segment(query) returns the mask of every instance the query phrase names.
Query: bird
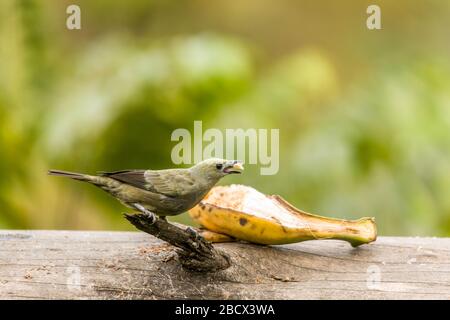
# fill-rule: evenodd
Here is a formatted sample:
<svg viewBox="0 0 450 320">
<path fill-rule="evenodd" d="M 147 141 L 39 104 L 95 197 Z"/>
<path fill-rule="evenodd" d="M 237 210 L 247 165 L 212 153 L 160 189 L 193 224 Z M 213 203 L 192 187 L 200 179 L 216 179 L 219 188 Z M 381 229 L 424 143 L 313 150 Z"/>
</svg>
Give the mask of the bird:
<svg viewBox="0 0 450 320">
<path fill-rule="evenodd" d="M 172 216 L 180 214 L 196 206 L 207 194 L 221 178 L 231 174 L 241 174 L 244 169 L 242 161 L 213 158 L 209 158 L 198 163 L 189 168 L 183 168 L 156 170 L 124 170 L 109 172 L 100 172 L 96 175 L 92 175 L 59 170 L 49 170 L 48 175 L 67 177 L 75 180 L 87 182 L 102 189 L 117 199 L 127 207 L 140 212 L 147 216 L 153 224 L 156 220 L 156 215 L 166 221 L 166 216 Z"/>
</svg>

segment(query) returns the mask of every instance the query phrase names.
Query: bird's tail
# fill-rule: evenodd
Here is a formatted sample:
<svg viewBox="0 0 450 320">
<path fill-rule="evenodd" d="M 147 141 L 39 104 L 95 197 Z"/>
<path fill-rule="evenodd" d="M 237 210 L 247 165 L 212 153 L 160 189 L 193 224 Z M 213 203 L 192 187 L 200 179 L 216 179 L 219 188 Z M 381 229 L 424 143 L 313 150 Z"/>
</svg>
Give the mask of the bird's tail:
<svg viewBox="0 0 450 320">
<path fill-rule="evenodd" d="M 76 180 L 85 181 L 90 181 L 90 176 L 84 174 L 71 172 L 59 170 L 49 170 L 48 173 L 50 175 L 68 177 Z"/>
<path fill-rule="evenodd" d="M 69 172 L 60 170 L 49 170 L 48 173 L 50 175 L 67 177 L 75 180 L 87 182 L 92 184 L 110 193 L 111 191 L 120 186 L 120 182 L 115 180 L 108 177 L 104 177 L 100 176 L 84 174 L 80 173 Z"/>
</svg>

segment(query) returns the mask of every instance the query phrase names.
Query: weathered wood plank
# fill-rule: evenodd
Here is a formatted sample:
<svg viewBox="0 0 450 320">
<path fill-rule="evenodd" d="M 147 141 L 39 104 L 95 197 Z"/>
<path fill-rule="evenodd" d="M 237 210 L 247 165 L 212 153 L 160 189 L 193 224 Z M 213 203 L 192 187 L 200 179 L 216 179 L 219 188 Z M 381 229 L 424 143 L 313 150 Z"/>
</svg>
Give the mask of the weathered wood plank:
<svg viewBox="0 0 450 320">
<path fill-rule="evenodd" d="M 214 299 L 314 299 L 450 299 L 450 238 L 412 238 L 380 237 L 375 243 L 354 248 L 343 242 L 333 241 L 313 241 L 290 245 L 267 247 L 241 243 L 215 244 L 231 256 L 234 265 L 228 269 L 214 274 L 193 273 L 183 270 L 175 259 L 174 248 L 146 234 L 137 232 L 27 231 L 0 231 L 0 298 L 5 299 L 169 299 L 173 298 Z"/>
</svg>

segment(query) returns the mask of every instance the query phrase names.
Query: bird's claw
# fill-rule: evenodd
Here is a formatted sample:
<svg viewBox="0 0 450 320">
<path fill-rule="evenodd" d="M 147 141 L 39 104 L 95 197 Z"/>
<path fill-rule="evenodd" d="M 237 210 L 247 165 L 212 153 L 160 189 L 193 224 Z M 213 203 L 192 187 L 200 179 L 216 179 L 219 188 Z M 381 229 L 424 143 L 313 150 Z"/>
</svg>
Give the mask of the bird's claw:
<svg viewBox="0 0 450 320">
<path fill-rule="evenodd" d="M 200 238 L 200 237 L 197 231 L 195 231 L 192 227 L 188 227 L 184 230 L 187 232 L 196 240 Z"/>
<path fill-rule="evenodd" d="M 156 215 L 152 212 L 148 210 L 141 205 L 136 203 L 135 205 L 134 203 L 134 207 L 138 210 L 145 215 L 145 217 L 151 221 L 150 224 L 154 224 L 156 221 Z"/>
<path fill-rule="evenodd" d="M 154 224 L 155 223 L 157 218 L 156 218 L 155 214 L 149 211 L 148 212 L 144 212 L 144 214 L 146 217 L 147 218 L 150 220 L 150 224 Z"/>
</svg>

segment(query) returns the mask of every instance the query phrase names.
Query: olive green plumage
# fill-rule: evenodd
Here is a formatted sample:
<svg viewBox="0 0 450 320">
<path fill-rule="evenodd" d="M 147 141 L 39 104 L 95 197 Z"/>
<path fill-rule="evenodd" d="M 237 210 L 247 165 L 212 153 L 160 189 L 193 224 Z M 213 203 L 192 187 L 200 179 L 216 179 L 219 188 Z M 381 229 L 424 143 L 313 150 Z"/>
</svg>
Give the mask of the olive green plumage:
<svg viewBox="0 0 450 320">
<path fill-rule="evenodd" d="M 98 175 L 91 175 L 55 170 L 49 170 L 49 175 L 65 176 L 76 180 L 88 182 L 104 190 L 114 196 L 125 205 L 131 208 L 161 216 L 177 215 L 190 209 L 200 202 L 212 187 L 224 176 L 234 173 L 240 173 L 243 169 L 240 161 L 218 159 L 214 158 L 205 160 L 187 169 L 143 170 L 125 170 L 113 172 L 102 172 Z"/>
</svg>

